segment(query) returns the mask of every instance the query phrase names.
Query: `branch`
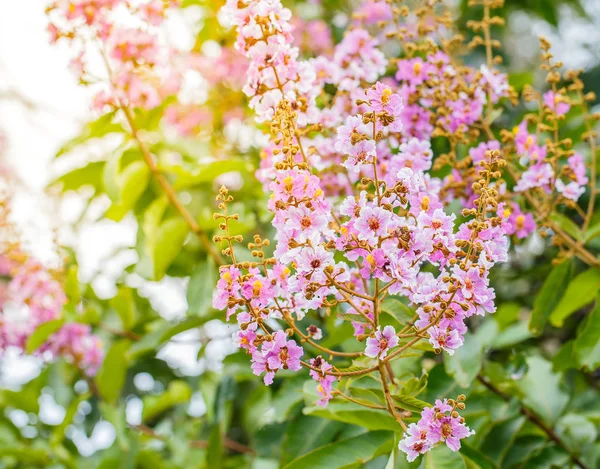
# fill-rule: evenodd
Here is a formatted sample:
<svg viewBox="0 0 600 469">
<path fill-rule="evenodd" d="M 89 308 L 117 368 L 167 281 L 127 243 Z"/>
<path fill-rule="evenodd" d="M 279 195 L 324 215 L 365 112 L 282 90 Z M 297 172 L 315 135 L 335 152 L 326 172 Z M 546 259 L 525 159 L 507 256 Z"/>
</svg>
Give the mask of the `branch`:
<svg viewBox="0 0 600 469">
<path fill-rule="evenodd" d="M 224 263 L 222 258 L 204 230 L 198 224 L 190 213 L 180 201 L 175 191 L 167 179 L 160 171 L 154 159 L 145 143 L 140 139 L 138 130 L 135 125 L 131 109 L 125 104 L 120 103 L 120 108 L 124 113 L 127 121 L 131 129 L 131 134 L 138 144 L 144 159 L 150 170 L 159 184 L 160 184 L 171 204 L 181 215 L 192 231 L 200 240 L 207 253 L 213 258 L 217 266 L 223 265 Z"/>
</svg>

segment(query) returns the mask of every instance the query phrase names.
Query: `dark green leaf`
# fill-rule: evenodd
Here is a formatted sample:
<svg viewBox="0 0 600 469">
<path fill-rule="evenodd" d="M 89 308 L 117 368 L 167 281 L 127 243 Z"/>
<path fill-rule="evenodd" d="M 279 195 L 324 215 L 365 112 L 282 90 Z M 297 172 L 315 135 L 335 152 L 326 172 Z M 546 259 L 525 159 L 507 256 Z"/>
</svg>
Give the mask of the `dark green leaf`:
<svg viewBox="0 0 600 469">
<path fill-rule="evenodd" d="M 583 328 L 575 340 L 573 347 L 573 351 L 579 365 L 591 371 L 600 367 L 600 297 L 597 298 L 595 307 L 587 318 Z"/>
<path fill-rule="evenodd" d="M 379 455 L 389 453 L 393 445 L 393 437 L 390 432 L 378 431 L 364 433 L 358 436 L 331 443 L 314 450 L 309 453 L 298 458 L 286 465 L 283 469 L 338 469 L 355 463 L 359 463 L 363 464 Z"/>
<path fill-rule="evenodd" d="M 535 300 L 534 305 L 529 324 L 529 330 L 535 335 L 541 334 L 549 316 L 554 309 L 557 303 L 562 297 L 570 280 L 572 260 L 567 260 L 553 268 L 543 285 Z"/>
<path fill-rule="evenodd" d="M 562 327 L 565 319 L 584 306 L 592 302 L 596 297 L 600 288 L 600 270 L 591 268 L 579 274 L 572 279 L 560 301 L 551 313 L 549 321 L 554 327 Z"/>
</svg>

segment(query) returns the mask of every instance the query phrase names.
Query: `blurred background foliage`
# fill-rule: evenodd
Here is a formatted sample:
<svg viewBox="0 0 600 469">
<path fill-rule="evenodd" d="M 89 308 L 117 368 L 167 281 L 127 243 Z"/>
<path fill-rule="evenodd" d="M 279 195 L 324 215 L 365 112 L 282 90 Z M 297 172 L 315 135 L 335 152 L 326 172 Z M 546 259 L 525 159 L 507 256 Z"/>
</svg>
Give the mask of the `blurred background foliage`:
<svg viewBox="0 0 600 469">
<path fill-rule="evenodd" d="M 101 157 L 78 164 L 51 183 L 51 190 L 65 195 L 75 190 L 87 206 L 71 227 L 76 234 L 84 220 L 129 220 L 137 227 L 134 245 L 116 248 L 113 258 L 122 250 L 136 253 L 118 270 L 113 296 L 99 294 L 92 278 L 81 279 L 77 250 L 64 248 L 68 317 L 92 325 L 105 342 L 106 358 L 96 377 L 90 379 L 62 360 L 42 367 L 39 376 L 17 387 L 8 386 L 0 392 L 0 468 L 250 468 L 254 469 L 415 468 L 529 468 L 600 467 L 600 382 L 597 369 L 600 365 L 600 272 L 574 260 L 553 267 L 554 252 L 539 237 L 514 248 L 511 262 L 493 271 L 499 312 L 474 323 L 464 346 L 454 356 L 433 354 L 427 347 L 393 364 L 395 377 L 404 385 L 396 400 L 407 411 L 420 411 L 420 402 L 465 393 L 468 407 L 462 414 L 477 434 L 465 441 L 459 454 L 440 446 L 412 465 L 393 453 L 399 437 L 397 424 L 384 412 L 334 400 L 325 410 L 315 406 L 314 385 L 304 373 L 279 374 L 273 386 L 267 388 L 251 373 L 247 357 L 227 342 L 232 329 L 222 323 L 223 317 L 210 306 L 217 272 L 215 262 L 166 198 L 145 162 L 140 148 L 119 116 L 110 113 L 91 121 L 55 155 L 58 162 L 89 152 L 91 147 L 104 149 Z M 135 114 L 135 124 L 166 177 L 209 239 L 218 226 L 214 219 L 216 189 L 225 181 L 238 202 L 231 209 L 240 213 L 240 221 L 231 226 L 234 234 L 270 236 L 265 193 L 252 174 L 260 166 L 260 137 L 246 127 L 243 94 L 226 82 L 218 82 L 208 90 L 206 105 L 214 111 L 211 131 L 183 138 L 166 133 L 163 118 L 167 102 L 150 112 Z M 535 51 L 527 51 L 523 20 L 537 21 L 540 30 L 559 33 L 566 7 L 573 19 L 587 21 L 597 8 L 593 1 L 508 0 L 503 10 L 508 23 L 502 34 L 504 64 L 515 87 L 542 83 Z M 183 0 L 180 8 L 201 9 L 195 48 L 201 52 L 206 43 L 231 44 L 233 38 L 219 26 L 216 17 L 220 2 Z M 187 311 L 173 318 L 150 300 L 144 285 L 167 277 L 186 290 Z M 353 344 L 351 327 L 333 312 L 322 318 L 324 346 L 346 350 Z M 358 399 L 380 403 L 379 384 L 370 377 L 348 381 L 345 392 Z M 194 351 L 192 372 L 174 364 L 160 352 L 167 348 L 188 343 Z M 336 26 L 350 7 L 344 0 L 323 0 L 324 17 Z M 600 93 L 600 65 L 583 57 L 589 65 L 584 74 L 587 89 Z M 390 323 L 413 315 L 399 300 L 383 305 Z M 457 25 L 467 35 L 466 22 L 476 15 L 466 1 L 456 2 Z M 221 111 L 234 108 L 240 111 L 239 127 L 227 130 Z M 310 15 L 315 5 L 285 1 L 299 15 Z M 598 252 L 600 240 L 593 232 L 583 241 Z M 42 343 L 53 330 L 38 330 L 32 342 Z M 339 40 L 344 28 L 332 27 Z M 238 258 L 250 258 L 250 252 L 238 252 Z M 581 133 L 575 121 L 573 135 Z"/>
</svg>

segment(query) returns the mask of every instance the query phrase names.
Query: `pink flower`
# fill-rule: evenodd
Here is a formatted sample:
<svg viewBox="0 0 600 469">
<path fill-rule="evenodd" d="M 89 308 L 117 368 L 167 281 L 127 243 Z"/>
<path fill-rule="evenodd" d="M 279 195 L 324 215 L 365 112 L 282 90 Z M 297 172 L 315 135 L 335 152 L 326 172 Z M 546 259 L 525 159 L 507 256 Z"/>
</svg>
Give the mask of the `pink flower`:
<svg viewBox="0 0 600 469">
<path fill-rule="evenodd" d="M 366 241 L 373 242 L 379 237 L 386 235 L 388 230 L 392 225 L 392 213 L 380 207 L 369 205 L 361 210 L 361 214 L 355 222 L 354 227 L 357 233 L 358 238 Z"/>
<path fill-rule="evenodd" d="M 556 190 L 566 198 L 575 201 L 577 201 L 581 195 L 585 192 L 585 188 L 580 186 L 577 182 L 573 181 L 567 184 L 566 184 L 561 180 L 557 178 L 556 185 Z"/>
<path fill-rule="evenodd" d="M 544 188 L 548 187 L 554 177 L 554 172 L 551 165 L 548 163 L 542 163 L 529 167 L 523 174 L 514 188 L 515 192 L 520 192 L 537 187 Z"/>
<path fill-rule="evenodd" d="M 561 116 L 566 114 L 570 109 L 570 105 L 566 102 L 566 98 L 562 95 L 557 93 L 555 94 L 552 90 L 548 90 L 543 96 L 544 104 L 550 108 L 557 116 Z"/>
<path fill-rule="evenodd" d="M 412 422 L 408 427 L 405 438 L 399 442 L 398 448 L 407 455 L 407 460 L 410 462 L 414 461 L 418 456 L 425 453 L 431 449 L 433 445 L 427 438 L 428 434 L 427 430 Z"/>
<path fill-rule="evenodd" d="M 517 238 L 522 239 L 528 236 L 535 230 L 536 226 L 532 213 L 522 213 L 518 206 L 510 215 L 508 220 L 510 224 L 511 228 L 508 232 L 508 234 L 515 234 Z"/>
<path fill-rule="evenodd" d="M 469 152 L 474 164 L 477 164 L 483 161 L 487 161 L 486 152 L 489 150 L 500 150 L 500 142 L 495 140 L 491 140 L 486 142 L 482 142 L 476 147 L 470 149 Z"/>
<path fill-rule="evenodd" d="M 449 330 L 440 328 L 436 326 L 434 326 L 429 329 L 429 341 L 435 349 L 444 350 L 450 355 L 454 355 L 454 350 L 462 346 L 463 340 L 457 330 Z"/>
<path fill-rule="evenodd" d="M 377 83 L 367 90 L 367 97 L 370 103 L 372 110 L 378 113 L 384 112 L 396 118 L 398 117 L 403 107 L 402 100 L 398 95 L 393 93 L 390 87 L 378 81 Z"/>
<path fill-rule="evenodd" d="M 401 60 L 398 63 L 398 70 L 396 74 L 396 79 L 399 81 L 406 81 L 412 85 L 420 85 L 429 78 L 430 73 L 435 72 L 431 65 L 427 63 L 421 58 L 417 57 L 418 58 Z"/>
<path fill-rule="evenodd" d="M 385 326 L 382 332 L 379 328 L 378 328 L 373 337 L 369 337 L 366 342 L 365 356 L 382 359 L 386 357 L 389 349 L 397 346 L 399 342 L 399 339 L 396 335 L 395 329 L 391 326 Z"/>
<path fill-rule="evenodd" d="M 442 401 L 437 399 L 434 407 L 426 408 L 422 411 L 420 420 L 416 423 L 410 424 L 406 432 L 404 439 L 400 441 L 398 448 L 406 454 L 409 462 L 413 461 L 420 455 L 426 452 L 439 442 L 445 442 L 448 447 L 453 451 L 458 451 L 461 446 L 460 440 L 476 433 L 465 425 L 463 417 L 453 415 L 456 406 L 449 406 L 447 398 Z"/>
</svg>

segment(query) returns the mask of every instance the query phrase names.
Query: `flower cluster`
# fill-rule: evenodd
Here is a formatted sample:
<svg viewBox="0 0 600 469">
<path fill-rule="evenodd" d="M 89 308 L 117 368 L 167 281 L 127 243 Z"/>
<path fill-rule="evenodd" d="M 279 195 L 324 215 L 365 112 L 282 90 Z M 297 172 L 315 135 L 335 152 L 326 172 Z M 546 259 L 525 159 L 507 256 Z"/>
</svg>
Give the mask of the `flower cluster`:
<svg viewBox="0 0 600 469">
<path fill-rule="evenodd" d="M 488 275 L 493 264 L 507 260 L 508 235 L 528 229 L 525 218 L 511 222 L 512 211 L 502 199 L 501 170 L 505 165 L 498 140 L 474 146 L 453 180 L 436 178 L 430 173 L 434 160 L 431 138 L 449 135 L 454 145 L 463 142 L 471 126 L 482 123 L 485 108 L 510 95 L 505 75 L 484 67 L 477 71 L 453 65 L 447 52 L 432 50 L 427 56 L 399 60 L 395 80 L 384 76 L 388 62 L 378 47 L 380 42 L 362 28 L 349 30 L 330 56 L 300 61 L 292 42 L 290 12 L 276 0 L 253 0 L 242 2 L 230 0 L 224 9 L 226 20 L 238 30 L 237 49 L 249 59 L 249 76 L 245 90 L 259 122 L 271 121 L 271 142 L 264 150 L 258 175 L 270 193 L 268 208 L 273 214 L 276 244 L 271 258 L 265 254 L 271 242 L 258 236 L 248 245 L 256 262 L 237 262 L 233 243 L 243 240 L 230 232 L 229 222 L 239 217 L 227 211 L 232 199 L 225 187 L 218 196 L 222 234 L 215 237 L 233 263 L 221 267 L 213 306 L 236 317 L 239 327 L 233 340 L 251 355 L 252 371 L 270 385 L 279 370 L 306 367 L 317 384 L 318 404 L 324 406 L 335 396 L 350 398 L 333 386 L 348 374 L 319 356 L 304 362 L 300 359 L 307 351 L 287 336 L 296 335 L 301 343 L 334 358 L 360 357 L 368 366 L 357 374 L 380 372 L 382 382 L 393 381 L 385 365 L 421 339 L 428 339 L 432 351 L 452 353 L 463 344 L 467 318 L 495 311 L 493 290 Z M 363 353 L 331 350 L 319 344 L 323 332 L 313 324 L 303 333 L 296 322 L 331 309 L 353 324 L 355 339 L 366 342 Z M 445 403 L 431 416 L 426 408 L 421 427 L 430 431 L 421 453 L 443 440 L 456 451 L 459 439 L 471 434 Z M 402 296 L 415 311 L 415 319 L 398 332 L 392 325 L 382 324 L 381 301 L 388 295 Z M 449 209 L 450 193 L 459 193 L 464 205 L 460 219 Z M 387 385 L 383 385 L 387 410 L 404 426 Z M 316 102 L 315 97 L 324 95 L 327 85 L 335 85 L 335 96 Z M 288 329 L 280 329 L 277 320 L 284 321 Z"/>
<path fill-rule="evenodd" d="M 67 301 L 67 297 L 55 273 L 48 269 L 39 261 L 21 248 L 16 230 L 10 219 L 10 191 L 8 183 L 0 198 L 0 353 L 11 346 L 25 352 L 28 346 L 28 340 L 40 326 L 50 321 L 59 320 L 64 317 L 63 309 Z M 49 358 L 64 357 L 84 370 L 89 375 L 95 374 L 103 359 L 103 346 L 98 337 L 91 333 L 91 328 L 87 324 L 66 323 L 55 333 L 50 335 L 46 341 L 35 350 L 35 354 Z M 0 183 L 4 184 L 6 178 L 0 178 Z"/>
<path fill-rule="evenodd" d="M 399 447 L 406 455 L 409 462 L 413 461 L 421 454 L 426 452 L 439 442 L 444 442 L 453 451 L 458 451 L 461 446 L 460 440 L 476 433 L 466 426 L 464 418 L 460 417 L 457 410 L 465 410 L 465 395 L 460 395 L 457 400 L 436 400 L 434 407 L 424 409 L 418 422 L 410 425 L 407 430 L 405 438 L 400 442 Z"/>
</svg>

